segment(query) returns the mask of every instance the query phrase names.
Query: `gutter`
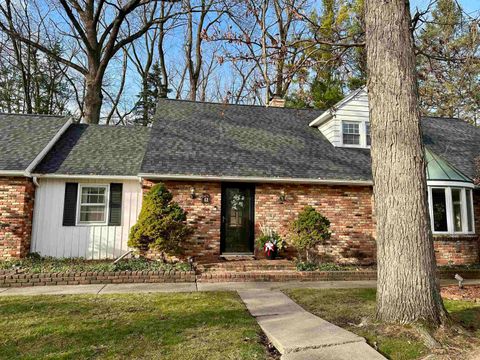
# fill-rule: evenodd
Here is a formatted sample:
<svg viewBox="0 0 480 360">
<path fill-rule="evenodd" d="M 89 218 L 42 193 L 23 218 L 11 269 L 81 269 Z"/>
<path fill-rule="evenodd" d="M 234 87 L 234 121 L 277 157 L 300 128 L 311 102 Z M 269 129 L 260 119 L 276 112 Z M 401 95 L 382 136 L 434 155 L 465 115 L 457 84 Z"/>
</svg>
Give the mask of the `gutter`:
<svg viewBox="0 0 480 360">
<path fill-rule="evenodd" d="M 25 176 L 25 172 L 24 171 L 12 170 L 0 170 L 0 176 L 19 176 L 23 177 Z"/>
<path fill-rule="evenodd" d="M 335 114 L 335 110 L 333 107 L 327 110 L 318 117 L 309 123 L 309 126 L 312 127 L 317 127 L 328 120 L 330 120 Z"/>
<path fill-rule="evenodd" d="M 259 182 L 266 183 L 280 183 L 303 184 L 315 184 L 338 185 L 372 186 L 373 182 L 369 180 L 352 180 L 330 179 L 320 179 L 298 178 L 280 178 L 258 177 L 225 176 L 209 176 L 187 175 L 162 175 L 141 173 L 137 175 L 142 178 L 154 180 L 170 180 L 193 181 L 209 181 L 232 182 L 259 183 Z"/>
<path fill-rule="evenodd" d="M 47 178 L 62 179 L 100 179 L 121 180 L 137 180 L 140 178 L 137 176 L 133 176 L 111 175 L 87 175 L 81 174 L 83 175 L 67 174 L 32 174 L 32 176 L 34 176 L 38 178 L 44 178 L 49 179 Z"/>
</svg>

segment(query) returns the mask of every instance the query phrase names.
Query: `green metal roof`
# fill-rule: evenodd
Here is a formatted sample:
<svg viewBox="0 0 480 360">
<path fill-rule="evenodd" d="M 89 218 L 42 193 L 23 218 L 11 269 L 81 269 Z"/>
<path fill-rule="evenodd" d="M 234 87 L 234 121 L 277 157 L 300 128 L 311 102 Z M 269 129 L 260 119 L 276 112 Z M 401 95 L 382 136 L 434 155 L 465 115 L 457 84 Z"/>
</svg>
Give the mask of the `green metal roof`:
<svg viewBox="0 0 480 360">
<path fill-rule="evenodd" d="M 473 183 L 473 181 L 432 151 L 425 147 L 426 158 L 427 164 L 427 181 L 451 181 Z"/>
</svg>

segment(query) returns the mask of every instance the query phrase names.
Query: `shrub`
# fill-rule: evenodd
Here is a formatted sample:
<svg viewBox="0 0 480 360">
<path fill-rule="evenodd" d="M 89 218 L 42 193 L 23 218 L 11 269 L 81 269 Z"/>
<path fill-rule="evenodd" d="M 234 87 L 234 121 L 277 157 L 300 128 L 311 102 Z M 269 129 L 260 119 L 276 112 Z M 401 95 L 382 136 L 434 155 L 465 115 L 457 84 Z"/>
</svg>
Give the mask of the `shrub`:
<svg viewBox="0 0 480 360">
<path fill-rule="evenodd" d="M 159 183 L 152 187 L 150 191 L 145 196 L 137 223 L 131 228 L 128 245 L 143 251 L 151 249 L 170 255 L 178 254 L 182 252 L 182 245 L 190 236 L 193 232 L 192 228 L 186 224 L 186 213 L 177 203 L 172 201 L 173 196 L 163 183 Z"/>
<path fill-rule="evenodd" d="M 329 230 L 330 226 L 330 221 L 311 206 L 306 206 L 299 214 L 296 220 L 293 221 L 291 225 L 291 242 L 298 252 L 300 257 L 305 257 L 307 262 L 311 262 L 311 252 L 317 245 L 322 243 L 326 240 L 329 239 L 331 234 Z"/>
</svg>

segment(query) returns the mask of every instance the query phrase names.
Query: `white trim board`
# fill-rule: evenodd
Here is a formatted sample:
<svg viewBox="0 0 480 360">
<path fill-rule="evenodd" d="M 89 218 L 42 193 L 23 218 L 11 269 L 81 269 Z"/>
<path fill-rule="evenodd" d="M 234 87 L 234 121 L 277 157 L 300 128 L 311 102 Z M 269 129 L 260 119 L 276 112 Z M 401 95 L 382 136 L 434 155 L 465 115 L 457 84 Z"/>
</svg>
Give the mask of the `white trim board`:
<svg viewBox="0 0 480 360">
<path fill-rule="evenodd" d="M 186 175 L 180 175 L 166 174 L 164 175 L 140 173 L 138 176 L 142 178 L 156 180 L 182 180 L 189 181 L 187 180 L 204 181 L 213 181 L 236 182 L 251 182 L 274 183 L 283 183 L 306 184 L 344 185 L 365 186 L 372 186 L 374 182 L 367 180 L 351 180 L 329 179 L 319 179 L 297 178 L 279 178 L 257 177 L 227 176 L 208 176 Z"/>
<path fill-rule="evenodd" d="M 31 174 L 40 179 L 44 178 L 67 179 L 87 179 L 118 180 L 140 180 L 140 176 L 134 176 L 128 175 L 130 176 L 114 175 L 85 175 L 65 174 Z"/>
<path fill-rule="evenodd" d="M 71 116 L 57 132 L 54 136 L 47 144 L 42 150 L 27 167 L 25 171 L 25 176 L 30 177 L 32 177 L 31 172 L 40 162 L 52 148 L 58 140 L 65 132 L 73 122 Z"/>
</svg>

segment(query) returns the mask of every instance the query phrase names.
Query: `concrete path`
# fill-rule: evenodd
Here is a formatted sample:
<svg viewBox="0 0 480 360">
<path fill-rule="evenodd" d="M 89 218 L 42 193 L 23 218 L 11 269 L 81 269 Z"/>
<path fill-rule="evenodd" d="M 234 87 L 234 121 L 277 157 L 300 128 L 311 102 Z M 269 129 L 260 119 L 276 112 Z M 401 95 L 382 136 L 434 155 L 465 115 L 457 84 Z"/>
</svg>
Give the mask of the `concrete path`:
<svg viewBox="0 0 480 360">
<path fill-rule="evenodd" d="M 335 289 L 362 288 L 376 288 L 376 281 L 321 281 L 303 282 L 289 281 L 287 282 L 243 282 L 207 283 L 143 283 L 121 284 L 75 285 L 61 285 L 49 286 L 0 288 L 0 297 L 5 296 L 24 296 L 42 295 L 95 294 L 99 295 L 104 294 L 173 292 L 217 291 L 266 290 L 278 290 L 296 288 Z M 480 284 L 480 280 L 465 280 L 465 284 Z M 456 283 L 455 281 L 445 280 L 440 282 L 443 285 Z"/>
<path fill-rule="evenodd" d="M 308 312 L 301 307 L 280 291 L 260 290 L 239 290 L 238 292 L 251 314 L 255 317 L 264 332 L 272 343 L 282 355 L 282 360 L 307 360 L 323 359 L 336 360 L 340 359 L 373 360 L 386 359 L 365 343 L 365 339 L 326 321 Z"/>
</svg>

